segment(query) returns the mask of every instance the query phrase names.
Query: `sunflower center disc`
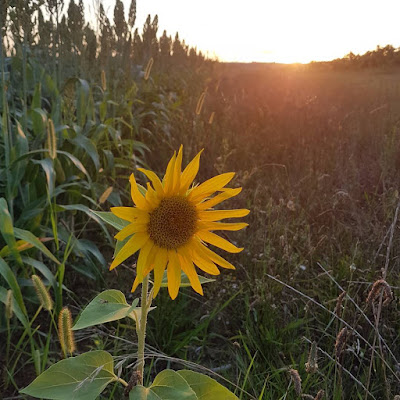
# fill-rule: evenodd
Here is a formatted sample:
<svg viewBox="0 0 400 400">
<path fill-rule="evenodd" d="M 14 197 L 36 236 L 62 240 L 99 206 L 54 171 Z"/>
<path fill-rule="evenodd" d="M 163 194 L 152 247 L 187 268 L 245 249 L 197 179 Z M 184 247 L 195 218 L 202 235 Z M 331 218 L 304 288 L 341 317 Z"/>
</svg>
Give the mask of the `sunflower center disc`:
<svg viewBox="0 0 400 400">
<path fill-rule="evenodd" d="M 194 233 L 196 229 L 197 213 L 195 208 L 184 196 L 172 196 L 161 201 L 159 206 L 150 213 L 150 218 L 148 226 L 148 232 L 150 237 L 158 247 L 170 249 L 175 249 L 187 243 L 187 242 Z"/>
</svg>

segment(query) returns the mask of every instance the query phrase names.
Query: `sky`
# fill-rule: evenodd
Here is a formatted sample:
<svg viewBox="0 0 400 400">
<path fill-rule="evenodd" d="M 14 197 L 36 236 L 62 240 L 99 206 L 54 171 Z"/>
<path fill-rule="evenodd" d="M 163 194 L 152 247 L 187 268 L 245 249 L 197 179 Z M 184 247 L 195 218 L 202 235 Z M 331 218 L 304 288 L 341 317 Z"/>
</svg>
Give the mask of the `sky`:
<svg viewBox="0 0 400 400">
<path fill-rule="evenodd" d="M 188 44 L 221 61 L 235 62 L 279 62 L 286 63 L 318 61 L 325 61 L 342 57 L 351 51 L 356 54 L 362 54 L 369 50 L 374 50 L 378 44 L 382 46 L 389 44 L 400 48 L 400 30 L 399 26 L 400 0 L 239 0 L 137 0 L 137 17 L 136 26 L 141 30 L 148 13 L 152 16 L 159 14 L 159 36 L 166 30 L 168 34 L 174 36 L 176 32 Z M 102 0 L 105 7 L 112 18 L 115 0 Z M 127 13 L 131 0 L 123 0 Z M 90 2 L 94 0 L 84 0 Z"/>
</svg>

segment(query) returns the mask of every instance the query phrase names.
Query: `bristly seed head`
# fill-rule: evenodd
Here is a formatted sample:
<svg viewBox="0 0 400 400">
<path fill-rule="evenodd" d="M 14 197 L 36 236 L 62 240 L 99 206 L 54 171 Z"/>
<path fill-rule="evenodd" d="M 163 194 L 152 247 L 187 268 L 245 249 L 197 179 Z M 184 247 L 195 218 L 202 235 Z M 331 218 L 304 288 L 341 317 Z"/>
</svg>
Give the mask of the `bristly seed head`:
<svg viewBox="0 0 400 400">
<path fill-rule="evenodd" d="M 335 348 L 335 354 L 337 359 L 339 360 L 341 357 L 346 345 L 348 335 L 348 331 L 347 327 L 344 327 L 338 334 L 336 339 Z"/>
<path fill-rule="evenodd" d="M 173 196 L 161 200 L 159 206 L 150 213 L 150 219 L 148 225 L 148 232 L 150 237 L 157 246 L 168 249 L 176 249 L 187 243 L 196 230 L 197 212 L 194 206 L 183 196 Z"/>
<path fill-rule="evenodd" d="M 319 391 L 315 397 L 314 400 L 322 400 L 322 399 L 325 394 L 324 390 L 320 389 L 322 390 L 319 390 Z"/>
<path fill-rule="evenodd" d="M 317 356 L 318 358 L 317 351 L 318 351 L 317 347 L 317 343 L 314 341 L 311 346 L 308 358 L 308 360 L 305 364 L 305 366 L 306 372 L 311 374 L 316 372 L 318 369 Z"/>
<path fill-rule="evenodd" d="M 289 371 L 292 381 L 293 382 L 295 391 L 297 395 L 301 395 L 302 391 L 301 384 L 301 379 L 299 374 L 297 370 L 293 369 L 290 369 Z"/>
<path fill-rule="evenodd" d="M 59 333 L 59 339 L 65 358 L 68 354 L 72 354 L 76 348 L 74 338 L 74 334 L 72 330 L 72 318 L 70 310 L 65 306 L 61 311 L 59 315 L 58 325 Z"/>
<path fill-rule="evenodd" d="M 389 285 L 384 279 L 380 279 L 376 281 L 375 281 L 368 295 L 367 299 L 367 303 L 370 304 L 374 303 L 378 298 L 382 292 L 383 289 L 383 298 L 384 300 L 383 305 L 385 306 L 389 304 L 392 300 L 393 299 L 393 295 Z"/>
<path fill-rule="evenodd" d="M 342 307 L 343 301 L 347 293 L 346 291 L 343 291 L 338 297 L 336 301 L 336 304 L 334 312 L 340 319 L 342 315 Z"/>
<path fill-rule="evenodd" d="M 41 304 L 44 309 L 49 311 L 52 310 L 53 306 L 53 302 L 51 297 L 43 282 L 40 278 L 40 277 L 36 275 L 32 275 L 31 279 L 36 293 L 39 300 Z"/>
<path fill-rule="evenodd" d="M 12 318 L 13 314 L 13 292 L 10 288 L 10 290 L 8 290 L 6 295 L 5 310 L 5 314 L 7 319 L 9 320 Z"/>
</svg>

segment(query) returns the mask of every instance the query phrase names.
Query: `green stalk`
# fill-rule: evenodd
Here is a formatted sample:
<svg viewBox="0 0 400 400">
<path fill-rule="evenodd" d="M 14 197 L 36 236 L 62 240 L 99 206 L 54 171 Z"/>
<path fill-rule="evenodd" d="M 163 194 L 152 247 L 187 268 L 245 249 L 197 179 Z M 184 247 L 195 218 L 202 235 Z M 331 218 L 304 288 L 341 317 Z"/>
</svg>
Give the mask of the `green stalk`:
<svg viewBox="0 0 400 400">
<path fill-rule="evenodd" d="M 27 53 L 26 55 L 27 48 L 26 50 L 27 46 L 26 34 L 24 31 L 24 38 L 22 52 L 22 58 L 23 56 L 22 64 L 23 78 L 22 76 L 23 84 L 23 130 L 26 135 L 27 133 Z"/>
<path fill-rule="evenodd" d="M 148 275 L 146 275 L 143 280 L 142 286 L 141 301 L 141 316 L 138 331 L 138 365 L 137 369 L 138 383 L 143 386 L 144 376 L 144 367 L 145 363 L 144 354 L 145 344 L 146 330 L 148 311 L 151 304 L 151 296 L 148 300 Z"/>
</svg>

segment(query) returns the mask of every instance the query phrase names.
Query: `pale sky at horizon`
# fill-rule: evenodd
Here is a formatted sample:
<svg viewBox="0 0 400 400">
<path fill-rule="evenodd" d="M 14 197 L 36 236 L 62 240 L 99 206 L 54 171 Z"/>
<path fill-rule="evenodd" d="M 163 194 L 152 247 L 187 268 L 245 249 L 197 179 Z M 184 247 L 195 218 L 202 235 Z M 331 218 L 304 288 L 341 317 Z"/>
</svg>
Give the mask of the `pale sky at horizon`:
<svg viewBox="0 0 400 400">
<path fill-rule="evenodd" d="M 400 47 L 400 31 L 398 19 L 400 14 L 400 0 L 382 0 L 378 2 L 370 0 L 338 0 L 334 1 L 314 0 L 283 0 L 277 1 L 263 0 L 204 0 L 200 1 L 180 0 L 137 0 L 137 15 L 136 26 L 141 31 L 148 13 L 153 17 L 158 13 L 159 21 L 159 36 L 165 30 L 173 37 L 177 31 L 181 39 L 191 46 L 196 47 L 211 56 L 215 56 L 222 61 L 261 62 L 304 62 L 329 60 L 343 56 L 351 51 L 356 54 L 362 54 L 369 50 L 374 50 L 377 45 L 384 46 L 391 43 L 394 47 Z M 115 0 L 103 0 L 104 7 L 112 18 Z M 123 0 L 127 13 L 131 0 Z M 85 3 L 92 3 L 92 0 L 85 0 Z"/>
</svg>

